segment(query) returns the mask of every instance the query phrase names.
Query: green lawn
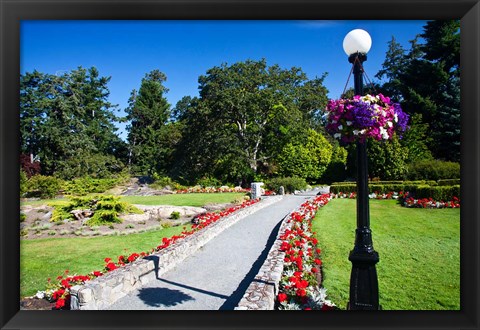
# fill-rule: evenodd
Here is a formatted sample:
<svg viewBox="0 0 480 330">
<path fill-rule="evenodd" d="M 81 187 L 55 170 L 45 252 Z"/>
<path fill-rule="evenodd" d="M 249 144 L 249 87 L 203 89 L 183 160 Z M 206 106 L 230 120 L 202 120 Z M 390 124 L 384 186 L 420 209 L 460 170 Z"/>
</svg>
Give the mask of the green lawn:
<svg viewBox="0 0 480 330">
<path fill-rule="evenodd" d="M 183 225 L 169 228 L 136 234 L 87 238 L 53 238 L 21 241 L 20 250 L 20 291 L 21 297 L 34 295 L 39 290 L 44 290 L 49 278 L 55 279 L 58 275 L 62 275 L 67 268 L 71 274 L 79 274 L 83 275 L 95 270 L 102 270 L 104 266 L 104 259 L 109 257 L 115 260 L 120 255 L 136 252 L 149 251 L 160 244 L 163 237 L 170 237 L 183 231 Z M 187 225 L 187 229 L 191 229 L 191 225 Z"/>
<path fill-rule="evenodd" d="M 380 261 L 377 265 L 377 270 L 379 285 L 380 304 L 384 310 L 460 310 L 460 209 L 410 209 L 399 206 L 395 200 L 370 200 L 370 217 L 374 249 L 379 253 Z M 324 286 L 330 299 L 341 308 L 345 308 L 349 298 L 349 281 L 351 266 L 348 256 L 354 245 L 354 233 L 356 226 L 356 201 L 349 199 L 335 199 L 319 210 L 313 223 L 322 253 L 324 277 Z"/>
</svg>

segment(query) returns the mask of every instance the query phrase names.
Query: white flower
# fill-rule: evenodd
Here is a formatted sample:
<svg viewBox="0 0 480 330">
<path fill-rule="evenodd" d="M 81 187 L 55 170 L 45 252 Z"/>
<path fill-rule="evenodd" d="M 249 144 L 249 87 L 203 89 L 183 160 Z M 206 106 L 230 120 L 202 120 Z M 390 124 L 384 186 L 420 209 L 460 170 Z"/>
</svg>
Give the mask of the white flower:
<svg viewBox="0 0 480 330">
<path fill-rule="evenodd" d="M 340 130 L 344 129 L 343 128 L 343 125 L 339 125 L 338 128 Z"/>
<path fill-rule="evenodd" d="M 353 130 L 353 134 L 356 135 L 360 134 L 359 133 L 359 131 L 357 130 Z"/>
<path fill-rule="evenodd" d="M 352 121 L 346 121 L 347 126 L 351 126 L 352 125 Z"/>
<path fill-rule="evenodd" d="M 45 291 L 37 291 L 37 293 L 35 295 L 36 298 L 40 299 L 44 299 L 45 297 Z"/>
<path fill-rule="evenodd" d="M 334 138 L 339 139 L 341 138 L 341 134 L 339 133 L 335 133 L 334 136 Z"/>
<path fill-rule="evenodd" d="M 393 126 L 393 123 L 390 121 L 388 121 L 387 124 L 390 128 L 391 127 Z"/>
<path fill-rule="evenodd" d="M 382 138 L 386 140 L 389 139 L 389 136 L 387 131 L 382 127 L 380 127 L 380 133 L 382 136 Z"/>
<path fill-rule="evenodd" d="M 396 112 L 394 115 L 394 121 L 397 122 L 398 122 L 398 116 Z"/>
</svg>

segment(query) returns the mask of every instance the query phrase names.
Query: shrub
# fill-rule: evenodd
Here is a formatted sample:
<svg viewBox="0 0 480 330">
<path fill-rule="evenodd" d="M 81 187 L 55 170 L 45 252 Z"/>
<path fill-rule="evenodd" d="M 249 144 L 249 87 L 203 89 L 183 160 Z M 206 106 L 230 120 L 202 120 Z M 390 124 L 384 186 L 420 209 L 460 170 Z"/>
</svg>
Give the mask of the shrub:
<svg viewBox="0 0 480 330">
<path fill-rule="evenodd" d="M 20 222 L 24 222 L 26 219 L 26 214 L 22 213 L 20 213 Z"/>
<path fill-rule="evenodd" d="M 180 213 L 177 211 L 173 211 L 170 216 L 170 219 L 175 219 L 175 220 L 180 218 Z"/>
<path fill-rule="evenodd" d="M 28 187 L 28 191 L 27 195 L 31 197 L 50 198 L 54 198 L 58 193 L 62 186 L 62 180 L 52 176 L 35 175 L 30 178 L 27 183 Z"/>
<path fill-rule="evenodd" d="M 435 181 L 443 179 L 460 179 L 460 164 L 455 162 L 449 162 L 437 160 L 427 160 L 424 161 L 413 163 L 408 166 L 408 171 L 407 178 L 411 180 L 419 180 L 423 179 L 428 180 L 435 180 Z"/>
<path fill-rule="evenodd" d="M 84 176 L 86 177 L 77 178 L 67 182 L 65 186 L 65 192 L 72 195 L 80 196 L 84 196 L 91 193 L 102 193 L 107 190 L 112 188 L 119 183 L 119 179 L 115 178 L 107 178 L 99 179 L 93 178 L 89 176 Z"/>
<path fill-rule="evenodd" d="M 162 176 L 154 172 L 153 177 L 154 182 L 150 185 L 151 187 L 157 189 L 161 188 L 170 187 L 170 189 L 177 190 L 181 190 L 187 188 L 180 184 L 169 177 L 167 176 Z"/>
<path fill-rule="evenodd" d="M 460 193 L 460 185 L 448 186 L 434 186 L 420 185 L 413 189 L 408 191 L 412 197 L 418 199 L 427 198 L 431 198 L 436 201 L 449 201 L 453 199 L 453 197 L 461 198 Z"/>
<path fill-rule="evenodd" d="M 22 197 L 28 190 L 28 179 L 26 173 L 22 170 L 20 170 L 20 178 L 19 176 L 20 182 L 20 197 Z"/>
<path fill-rule="evenodd" d="M 122 213 L 142 213 L 142 211 L 132 205 L 125 202 L 120 202 L 119 197 L 111 196 L 92 196 L 88 197 L 74 197 L 70 198 L 69 202 L 62 204 L 53 204 L 54 209 L 51 220 L 53 222 L 61 221 L 65 219 L 73 220 L 74 216 L 70 212 L 77 209 L 88 209 L 93 212 L 93 216 L 85 223 L 90 226 L 101 225 L 108 225 L 112 223 L 120 223 L 123 221 L 117 216 Z"/>
<path fill-rule="evenodd" d="M 440 179 L 442 180 L 438 180 L 437 184 L 439 185 L 437 186 L 445 186 L 460 185 L 460 179 Z"/>
<path fill-rule="evenodd" d="M 307 183 L 305 179 L 296 177 L 280 177 L 278 178 L 273 178 L 266 182 L 266 188 L 270 190 L 278 192 L 280 185 L 284 187 L 286 193 L 292 193 L 296 190 L 301 190 L 306 188 L 307 187 Z"/>
<path fill-rule="evenodd" d="M 197 185 L 204 187 L 217 187 L 222 186 L 222 182 L 219 180 L 215 178 L 211 177 L 204 177 L 197 181 L 196 184 Z"/>
</svg>

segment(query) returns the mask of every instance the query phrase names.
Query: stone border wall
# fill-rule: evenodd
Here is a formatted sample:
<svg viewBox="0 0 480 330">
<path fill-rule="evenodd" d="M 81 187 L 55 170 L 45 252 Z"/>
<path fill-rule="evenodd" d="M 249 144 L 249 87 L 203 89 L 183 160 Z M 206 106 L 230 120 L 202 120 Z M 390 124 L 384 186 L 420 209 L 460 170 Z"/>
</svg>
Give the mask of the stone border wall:
<svg viewBox="0 0 480 330">
<path fill-rule="evenodd" d="M 291 228 L 292 223 L 286 223 L 293 211 L 292 211 L 283 219 L 277 237 L 272 246 L 264 263 L 258 273 L 250 284 L 235 310 L 274 310 L 275 306 L 275 298 L 279 291 L 279 286 L 284 266 L 285 252 L 279 250 L 282 242 L 280 236 L 284 234 L 287 229 Z"/>
<path fill-rule="evenodd" d="M 284 196 L 275 196 L 273 197 L 267 197 L 258 203 L 236 212 L 183 239 L 160 251 L 110 272 L 102 276 L 87 282 L 83 285 L 79 285 L 75 286 L 70 289 L 71 297 L 71 310 L 99 310 L 107 308 L 117 301 L 143 285 L 157 278 L 174 267 L 224 230 L 237 222 L 241 219 L 261 209 L 281 200 Z"/>
</svg>

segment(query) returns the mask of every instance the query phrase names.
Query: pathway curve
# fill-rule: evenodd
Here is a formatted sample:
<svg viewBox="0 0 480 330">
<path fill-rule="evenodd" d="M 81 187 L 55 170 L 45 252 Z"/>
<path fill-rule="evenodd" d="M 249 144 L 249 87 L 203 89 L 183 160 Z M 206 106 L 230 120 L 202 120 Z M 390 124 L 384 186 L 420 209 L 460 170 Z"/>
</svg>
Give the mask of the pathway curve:
<svg viewBox="0 0 480 330">
<path fill-rule="evenodd" d="M 225 230 L 173 269 L 119 300 L 110 306 L 109 310 L 166 310 L 170 309 L 183 310 L 234 310 L 248 286 L 255 276 L 262 265 L 277 235 L 281 220 L 305 201 L 320 191 L 318 190 L 298 195 L 287 195 L 280 201 L 251 214 Z"/>
</svg>

